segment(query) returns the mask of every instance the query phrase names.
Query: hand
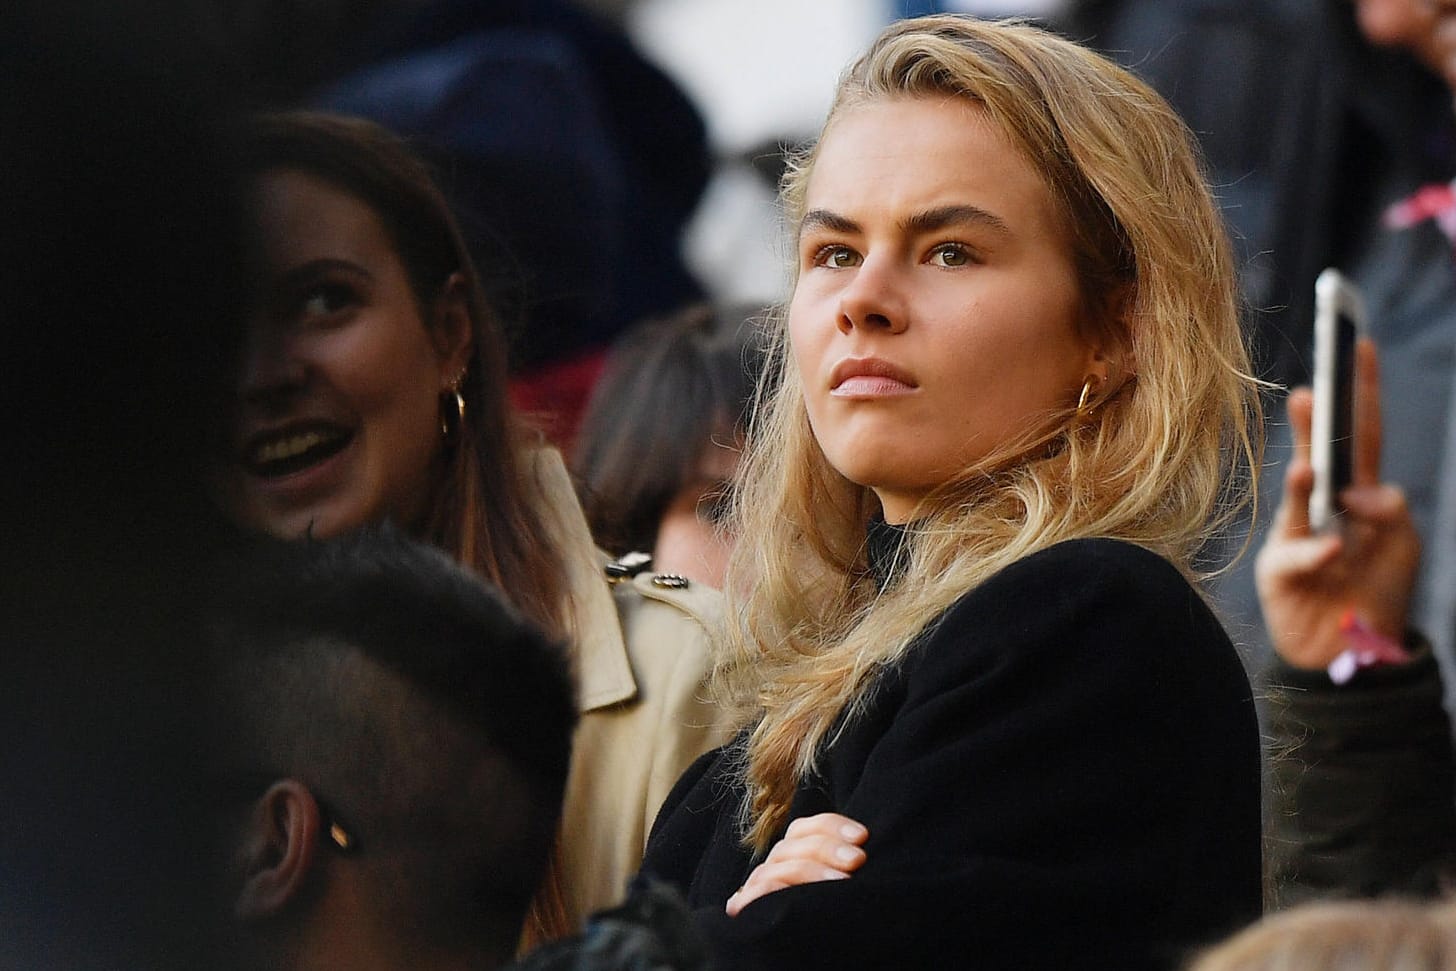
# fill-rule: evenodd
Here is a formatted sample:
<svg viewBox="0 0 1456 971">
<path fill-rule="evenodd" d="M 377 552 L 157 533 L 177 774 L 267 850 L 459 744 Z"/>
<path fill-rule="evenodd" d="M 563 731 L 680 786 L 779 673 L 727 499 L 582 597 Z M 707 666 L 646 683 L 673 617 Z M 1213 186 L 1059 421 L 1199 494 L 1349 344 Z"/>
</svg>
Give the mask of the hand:
<svg viewBox="0 0 1456 971">
<path fill-rule="evenodd" d="M 1399 643 L 1403 638 L 1420 555 L 1420 543 L 1399 487 L 1379 482 L 1381 435 L 1378 365 L 1373 342 L 1361 339 L 1356 350 L 1355 427 L 1351 485 L 1339 495 L 1344 509 L 1341 532 L 1315 536 L 1309 528 L 1308 503 L 1315 479 L 1309 456 L 1313 400 L 1308 388 L 1292 391 L 1287 405 L 1296 450 L 1286 473 L 1284 496 L 1256 562 L 1256 582 L 1266 624 L 1277 652 L 1288 663 L 1298 668 L 1323 669 L 1349 646 L 1339 628 L 1342 613 L 1351 609 L 1375 632 Z"/>
<path fill-rule="evenodd" d="M 866 854 L 861 847 L 868 837 L 868 830 L 858 822 L 835 812 L 797 818 L 790 823 L 783 837 L 773 846 L 765 860 L 752 871 L 747 880 L 727 901 L 725 909 L 729 916 L 735 916 L 750 902 L 764 895 L 792 886 L 821 881 L 846 879 L 865 862 Z"/>
</svg>

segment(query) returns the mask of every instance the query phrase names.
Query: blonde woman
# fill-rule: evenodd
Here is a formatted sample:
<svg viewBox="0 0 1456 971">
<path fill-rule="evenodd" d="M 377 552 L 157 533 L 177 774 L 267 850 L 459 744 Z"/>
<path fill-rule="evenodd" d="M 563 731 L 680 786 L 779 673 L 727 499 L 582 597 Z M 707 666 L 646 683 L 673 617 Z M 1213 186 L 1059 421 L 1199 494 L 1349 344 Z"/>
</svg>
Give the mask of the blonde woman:
<svg viewBox="0 0 1456 971">
<path fill-rule="evenodd" d="M 939 16 L 892 25 L 843 79 L 821 138 L 784 186 L 797 251 L 795 287 L 776 339 L 778 385 L 765 390 L 760 430 L 744 460 L 736 503 L 740 544 L 730 568 L 732 644 L 715 677 L 748 726 L 730 746 L 702 758 L 679 782 L 656 823 L 644 869 L 683 888 L 711 944 L 733 968 L 1035 967 L 1167 967 L 1260 911 L 1258 740 L 1249 686 L 1231 644 L 1192 584 L 1192 554 L 1247 488 L 1258 405 L 1240 336 L 1228 246 L 1187 129 L 1149 87 L 1094 54 L 1032 27 Z"/>
</svg>

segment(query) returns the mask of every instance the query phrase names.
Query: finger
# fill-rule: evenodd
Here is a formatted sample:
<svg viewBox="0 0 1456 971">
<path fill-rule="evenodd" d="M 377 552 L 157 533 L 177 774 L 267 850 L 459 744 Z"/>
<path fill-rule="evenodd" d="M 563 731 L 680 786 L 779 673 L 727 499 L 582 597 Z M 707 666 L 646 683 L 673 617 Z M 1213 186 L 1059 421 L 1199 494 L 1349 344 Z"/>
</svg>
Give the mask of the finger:
<svg viewBox="0 0 1456 971">
<path fill-rule="evenodd" d="M 1261 586 L 1276 587 L 1300 580 L 1325 568 L 1339 556 L 1343 543 L 1337 533 L 1328 535 L 1269 542 L 1261 551 L 1256 561 L 1256 574 Z"/>
<path fill-rule="evenodd" d="M 1307 535 L 1309 531 L 1309 499 L 1314 483 L 1310 445 L 1310 430 L 1312 419 L 1312 394 L 1308 388 L 1296 388 L 1289 396 L 1287 410 L 1294 443 L 1294 451 L 1285 475 L 1285 493 L 1276 514 L 1276 530 L 1295 537 Z"/>
<path fill-rule="evenodd" d="M 1275 513 L 1273 535 L 1299 537 L 1309 534 L 1308 508 L 1314 482 L 1313 467 L 1306 461 L 1294 460 L 1286 470 L 1284 482 L 1285 486 L 1281 502 Z"/>
<path fill-rule="evenodd" d="M 850 872 L 840 868 L 824 865 L 812 860 L 797 859 L 778 863 L 764 863 L 755 868 L 739 892 L 751 898 L 786 888 L 811 883 L 845 879 L 850 876 Z"/>
<path fill-rule="evenodd" d="M 1341 501 L 1349 517 L 1382 524 L 1409 525 L 1413 526 L 1403 490 L 1391 483 L 1367 487 L 1352 487 L 1342 492 Z"/>
<path fill-rule="evenodd" d="M 796 860 L 815 861 L 824 865 L 842 869 L 853 870 L 862 865 L 866 857 L 865 851 L 859 847 L 834 837 L 815 834 L 795 839 L 785 838 L 775 845 L 764 863 L 778 863 Z"/>
<path fill-rule="evenodd" d="M 828 836 L 854 844 L 862 844 L 868 838 L 868 829 L 862 824 L 846 816 L 835 813 L 822 813 L 809 816 L 799 817 L 792 821 L 786 830 L 784 839 L 791 839 L 811 835 L 819 835 Z"/>
<path fill-rule="evenodd" d="M 1368 338 L 1361 338 L 1356 345 L 1355 378 L 1355 421 L 1352 466 L 1352 484 L 1356 486 L 1373 486 L 1379 482 L 1382 436 L 1378 360 L 1374 342 Z"/>
<path fill-rule="evenodd" d="M 813 883 L 849 879 L 850 873 L 803 860 L 797 860 L 785 863 L 761 864 L 751 874 L 748 881 L 725 902 L 725 911 L 730 916 L 735 916 L 751 902 L 769 894 L 790 887 Z"/>
<path fill-rule="evenodd" d="M 1295 458 L 1303 458 L 1309 461 L 1313 405 L 1313 395 L 1310 387 L 1302 386 L 1292 390 L 1287 400 L 1287 414 L 1292 432 Z"/>
</svg>

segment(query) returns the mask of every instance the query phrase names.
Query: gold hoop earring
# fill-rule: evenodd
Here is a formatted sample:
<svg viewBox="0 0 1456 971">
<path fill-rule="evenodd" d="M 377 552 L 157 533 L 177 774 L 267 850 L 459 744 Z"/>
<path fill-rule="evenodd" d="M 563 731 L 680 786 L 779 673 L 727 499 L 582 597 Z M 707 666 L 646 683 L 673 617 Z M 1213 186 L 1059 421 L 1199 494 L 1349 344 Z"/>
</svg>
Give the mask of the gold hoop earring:
<svg viewBox="0 0 1456 971">
<path fill-rule="evenodd" d="M 1076 408 L 1076 416 L 1080 419 L 1086 419 L 1094 409 L 1088 405 L 1094 386 L 1097 380 L 1094 376 L 1089 375 L 1084 381 Z"/>
<path fill-rule="evenodd" d="M 449 447 L 457 443 L 464 428 L 466 409 L 465 401 L 460 388 L 461 384 L 458 380 L 453 387 L 441 394 L 440 421 L 443 442 Z"/>
</svg>

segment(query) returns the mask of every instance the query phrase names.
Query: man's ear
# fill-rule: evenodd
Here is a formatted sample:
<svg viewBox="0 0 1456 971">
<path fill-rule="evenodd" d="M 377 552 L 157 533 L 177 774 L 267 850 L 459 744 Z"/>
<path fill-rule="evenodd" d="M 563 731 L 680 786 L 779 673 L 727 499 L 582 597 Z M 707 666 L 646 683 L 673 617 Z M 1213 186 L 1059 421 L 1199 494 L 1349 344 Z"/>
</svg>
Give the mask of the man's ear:
<svg viewBox="0 0 1456 971">
<path fill-rule="evenodd" d="M 468 367 L 475 339 L 469 305 L 470 292 L 464 276 L 457 272 L 449 277 L 431 309 L 430 332 L 440 365 L 441 391 L 458 390 L 458 384 Z"/>
<path fill-rule="evenodd" d="M 319 849 L 321 815 L 317 802 L 306 786 L 294 779 L 280 779 L 256 802 L 246 824 L 237 856 L 243 875 L 243 882 L 234 908 L 235 916 L 241 920 L 263 919 L 283 911 L 289 903 L 300 896 L 314 866 Z"/>
</svg>

